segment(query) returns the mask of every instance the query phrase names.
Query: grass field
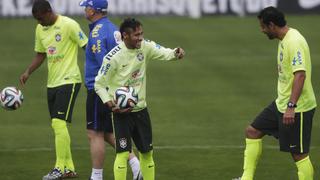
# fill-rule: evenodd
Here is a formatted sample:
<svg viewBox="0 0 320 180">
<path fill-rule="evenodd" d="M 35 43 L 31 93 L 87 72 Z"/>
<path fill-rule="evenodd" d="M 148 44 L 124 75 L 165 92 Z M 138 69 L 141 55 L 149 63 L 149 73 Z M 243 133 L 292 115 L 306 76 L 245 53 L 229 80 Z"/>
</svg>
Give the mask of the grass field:
<svg viewBox="0 0 320 180">
<path fill-rule="evenodd" d="M 184 61 L 176 62 L 150 62 L 148 72 L 148 104 L 153 124 L 156 168 L 156 180 L 228 180 L 241 174 L 244 144 L 244 129 L 258 113 L 276 97 L 277 68 L 276 61 L 277 41 L 269 41 L 265 35 L 260 32 L 256 17 L 241 18 L 216 16 L 218 17 L 207 17 L 197 20 L 176 17 L 158 18 L 142 18 L 146 38 L 154 40 L 163 45 L 169 47 L 182 46 L 186 51 L 187 55 Z M 10 112 L 0 109 L 0 180 L 30 180 L 39 179 L 53 167 L 55 160 L 53 132 L 50 126 L 46 100 L 46 78 L 47 72 L 46 63 L 31 76 L 26 86 L 22 89 L 26 99 L 22 108 L 14 112 Z M 30 19 L 0 19 L 2 26 L 0 36 L 0 89 L 10 85 L 17 86 L 19 76 L 29 64 L 33 56 L 35 20 Z M 277 141 L 270 137 L 265 137 L 263 154 L 256 173 L 256 180 L 297 180 L 296 168 L 289 154 L 283 153 L 278 151 Z M 70 128 L 75 165 L 80 175 L 79 180 L 86 180 L 91 170 L 91 165 L 85 127 L 85 89 L 83 85 L 78 97 L 74 111 L 73 122 Z M 319 79 L 320 75 L 320 33 L 319 16 L 288 16 L 288 21 L 290 25 L 300 30 L 309 42 L 313 63 L 313 84 L 317 97 L 319 97 L 320 87 Z M 316 113 L 313 127 L 311 157 L 315 167 L 315 179 L 320 179 L 320 133 L 319 114 Z M 112 169 L 114 157 L 114 151 L 108 146 L 105 165 L 105 179 L 113 179 Z M 88 32 L 86 19 L 77 18 L 84 30 Z M 84 54 L 81 50 L 79 54 L 79 65 L 83 67 Z M 112 19 L 119 25 L 120 19 Z"/>
</svg>

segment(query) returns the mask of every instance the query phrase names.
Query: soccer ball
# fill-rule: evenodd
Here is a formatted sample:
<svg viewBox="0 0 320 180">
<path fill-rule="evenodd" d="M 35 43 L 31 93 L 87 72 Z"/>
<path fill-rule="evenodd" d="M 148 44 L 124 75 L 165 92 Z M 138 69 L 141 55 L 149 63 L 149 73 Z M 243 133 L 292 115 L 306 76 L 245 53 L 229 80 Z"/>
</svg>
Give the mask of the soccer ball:
<svg viewBox="0 0 320 180">
<path fill-rule="evenodd" d="M 114 97 L 115 97 L 115 102 L 117 106 L 121 109 L 129 108 L 133 108 L 138 102 L 138 96 L 133 87 L 125 86 L 123 87 L 119 87 L 121 88 L 116 89 Z"/>
<path fill-rule="evenodd" d="M 0 102 L 2 107 L 7 110 L 15 110 L 19 108 L 22 104 L 23 100 L 23 96 L 21 91 L 18 88 L 14 87 L 7 87 L 3 89 L 0 94 Z"/>
</svg>

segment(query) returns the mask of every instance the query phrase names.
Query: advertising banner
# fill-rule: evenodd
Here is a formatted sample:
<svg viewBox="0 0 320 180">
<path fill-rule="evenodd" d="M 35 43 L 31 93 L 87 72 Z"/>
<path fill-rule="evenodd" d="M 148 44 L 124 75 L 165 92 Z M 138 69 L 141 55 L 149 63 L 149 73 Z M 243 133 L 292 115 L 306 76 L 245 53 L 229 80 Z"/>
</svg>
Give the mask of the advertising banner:
<svg viewBox="0 0 320 180">
<path fill-rule="evenodd" d="M 108 0 L 109 4 L 109 13 L 112 15 L 165 15 L 188 16 L 195 18 L 198 18 L 204 15 L 221 15 L 228 14 L 241 16 L 255 14 L 265 7 L 270 6 L 275 6 L 287 13 L 303 14 L 310 13 L 320 13 L 320 0 Z M 31 16 L 32 0 L 0 0 L 0 17 L 16 17 Z M 49 0 L 56 12 L 65 15 L 83 15 L 83 8 L 79 6 L 80 0 Z"/>
</svg>

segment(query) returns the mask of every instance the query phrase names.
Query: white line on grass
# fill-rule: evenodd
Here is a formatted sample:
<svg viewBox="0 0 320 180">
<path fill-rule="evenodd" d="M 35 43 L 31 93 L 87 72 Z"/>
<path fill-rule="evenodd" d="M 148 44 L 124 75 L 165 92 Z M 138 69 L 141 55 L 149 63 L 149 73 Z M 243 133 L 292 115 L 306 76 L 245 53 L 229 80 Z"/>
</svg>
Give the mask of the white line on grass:
<svg viewBox="0 0 320 180">
<path fill-rule="evenodd" d="M 193 150 L 191 149 L 200 150 L 208 150 L 213 149 L 211 150 L 220 149 L 244 149 L 244 146 L 242 145 L 219 145 L 215 146 L 211 145 L 180 145 L 172 146 L 174 145 L 170 146 L 154 146 L 154 149 L 159 150 Z M 4 149 L 0 149 L 0 152 L 33 152 L 50 151 L 54 151 L 54 148 L 46 147 L 38 147 L 34 148 L 18 148 L 14 149 L 12 148 Z M 72 147 L 72 150 L 89 150 L 89 147 Z M 274 146 L 266 145 L 267 146 L 263 146 L 263 148 L 268 149 L 279 149 L 279 147 L 278 146 Z M 317 147 L 313 146 L 310 148 L 313 149 Z M 107 147 L 107 149 L 110 149 L 110 147 Z"/>
</svg>

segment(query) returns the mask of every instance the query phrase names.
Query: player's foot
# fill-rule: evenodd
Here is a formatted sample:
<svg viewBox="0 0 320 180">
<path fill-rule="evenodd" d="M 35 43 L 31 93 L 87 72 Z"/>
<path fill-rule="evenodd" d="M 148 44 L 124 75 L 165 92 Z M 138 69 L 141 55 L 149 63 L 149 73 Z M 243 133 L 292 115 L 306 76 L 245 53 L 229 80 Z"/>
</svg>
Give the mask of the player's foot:
<svg viewBox="0 0 320 180">
<path fill-rule="evenodd" d="M 62 176 L 63 179 L 73 178 L 77 178 L 78 176 L 78 174 L 74 171 L 67 169 L 66 170 L 65 168 L 64 173 Z"/>
<path fill-rule="evenodd" d="M 241 177 L 237 177 L 239 178 L 234 178 L 231 180 L 241 180 Z"/>
<path fill-rule="evenodd" d="M 62 179 L 62 175 L 63 175 L 60 169 L 56 168 L 55 167 L 52 171 L 47 174 L 48 175 L 43 176 L 42 180 L 60 180 Z"/>
<path fill-rule="evenodd" d="M 143 180 L 143 177 L 141 172 L 140 170 L 136 178 L 133 178 L 133 180 Z"/>
</svg>

